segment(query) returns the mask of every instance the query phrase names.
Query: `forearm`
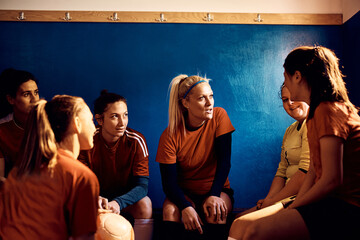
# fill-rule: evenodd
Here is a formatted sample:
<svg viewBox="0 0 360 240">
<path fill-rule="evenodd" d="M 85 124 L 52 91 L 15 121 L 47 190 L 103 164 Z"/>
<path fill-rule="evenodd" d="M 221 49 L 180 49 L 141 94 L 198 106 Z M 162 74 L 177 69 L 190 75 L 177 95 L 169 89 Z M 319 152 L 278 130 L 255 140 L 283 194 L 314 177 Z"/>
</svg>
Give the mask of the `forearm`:
<svg viewBox="0 0 360 240">
<path fill-rule="evenodd" d="M 148 190 L 148 185 L 149 177 L 145 176 L 137 176 L 136 178 L 135 176 L 134 186 L 130 191 L 125 194 L 115 198 L 114 200 L 119 204 L 120 208 L 120 210 L 125 208 L 128 206 L 132 205 L 140 200 L 146 196 L 147 196 Z"/>
<path fill-rule="evenodd" d="M 178 207 L 180 211 L 190 206 L 192 206 L 190 202 L 186 200 L 185 195 L 183 191 L 180 187 L 177 182 L 177 173 L 176 164 L 160 164 L 160 170 L 162 178 L 162 184 L 164 192 L 167 198 L 172 202 Z"/>
<path fill-rule="evenodd" d="M 286 179 L 281 177 L 275 176 L 272 183 L 269 191 L 266 197 L 266 199 L 270 199 L 274 197 L 274 196 L 282 190 L 285 185 Z"/>
<path fill-rule="evenodd" d="M 220 197 L 221 192 L 224 185 L 228 176 L 231 166 L 231 133 L 227 133 L 216 138 L 215 141 L 215 150 L 218 158 L 217 160 L 217 164 L 216 171 L 214 179 L 209 195 L 214 196 Z"/>
<path fill-rule="evenodd" d="M 319 200 L 325 197 L 334 190 L 337 186 L 337 185 L 326 180 L 320 178 L 311 188 L 299 197 L 297 197 L 293 204 L 292 203 L 291 208 L 299 207 L 300 206 L 306 205 Z"/>
<path fill-rule="evenodd" d="M 283 199 L 297 194 L 299 191 L 304 180 L 306 174 L 303 172 L 299 170 L 291 177 L 291 178 L 288 182 L 288 183 L 284 185 L 282 189 L 275 194 L 269 199 L 271 199 L 269 203 L 272 204 L 277 202 Z"/>
</svg>

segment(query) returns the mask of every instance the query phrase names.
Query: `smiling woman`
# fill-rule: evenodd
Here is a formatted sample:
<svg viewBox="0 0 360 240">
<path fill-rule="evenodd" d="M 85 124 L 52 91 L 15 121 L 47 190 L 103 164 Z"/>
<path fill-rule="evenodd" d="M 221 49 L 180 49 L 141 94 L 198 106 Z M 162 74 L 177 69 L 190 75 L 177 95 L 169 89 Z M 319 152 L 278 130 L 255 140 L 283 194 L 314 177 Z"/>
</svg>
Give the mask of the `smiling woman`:
<svg viewBox="0 0 360 240">
<path fill-rule="evenodd" d="M 162 134 L 159 143 L 156 160 L 160 165 L 163 187 L 166 197 L 163 206 L 163 220 L 162 239 L 200 239 L 199 234 L 205 234 L 205 239 L 225 239 L 227 215 L 231 212 L 233 203 L 233 193 L 228 178 L 230 168 L 231 148 L 231 133 L 235 130 L 225 110 L 219 107 L 214 107 L 213 93 L 208 79 L 196 76 L 179 75 L 172 80 L 171 84 L 169 107 L 169 125 Z M 186 231 L 182 230 L 181 222 L 183 222 Z"/>
</svg>

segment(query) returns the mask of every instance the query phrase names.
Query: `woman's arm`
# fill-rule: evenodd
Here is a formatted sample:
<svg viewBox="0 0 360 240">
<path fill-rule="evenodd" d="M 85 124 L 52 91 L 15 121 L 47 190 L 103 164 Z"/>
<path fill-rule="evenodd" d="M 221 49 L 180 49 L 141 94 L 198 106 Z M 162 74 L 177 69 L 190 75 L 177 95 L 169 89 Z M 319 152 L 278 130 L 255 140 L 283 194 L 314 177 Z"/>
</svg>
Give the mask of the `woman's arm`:
<svg viewBox="0 0 360 240">
<path fill-rule="evenodd" d="M 232 132 L 216 137 L 214 145 L 215 151 L 218 157 L 217 164 L 217 166 L 215 176 L 209 195 L 211 196 L 215 196 L 220 197 L 221 192 L 229 173 L 231 166 L 231 144 L 232 140 L 231 135 Z"/>
<path fill-rule="evenodd" d="M 175 204 L 180 210 L 180 211 L 186 208 L 187 207 L 192 206 L 190 202 L 186 200 L 185 196 L 182 190 L 179 186 L 177 182 L 177 168 L 176 163 L 172 164 L 164 164 L 160 163 L 160 169 L 162 180 L 162 184 L 164 192 L 167 198 Z"/>
<path fill-rule="evenodd" d="M 228 213 L 228 209 L 224 200 L 220 196 L 224 185 L 229 173 L 231 165 L 230 161 L 231 159 L 231 132 L 218 136 L 215 140 L 214 146 L 217 157 L 217 165 L 214 180 L 211 188 L 209 193 L 209 197 L 204 201 L 203 205 L 203 209 L 207 217 L 214 216 L 217 222 L 222 221 L 226 218 Z"/>
<path fill-rule="evenodd" d="M 117 197 L 112 201 L 116 201 L 120 208 L 119 210 L 121 210 L 137 202 L 146 196 L 148 192 L 148 187 L 149 177 L 147 176 L 135 176 L 133 182 L 134 180 L 134 184 L 132 189 L 128 192 L 127 193 Z"/>
<path fill-rule="evenodd" d="M 306 174 L 302 171 L 298 170 L 291 178 L 287 184 L 282 187 L 280 191 L 273 195 L 269 195 L 271 191 L 271 188 L 268 195 L 265 199 L 262 205 L 262 207 L 266 207 L 275 203 L 283 199 L 297 194 L 304 180 Z M 273 183 L 273 185 L 275 180 L 279 180 L 279 182 L 282 182 L 285 184 L 285 179 L 282 178 L 278 179 L 279 177 L 275 177 Z M 278 184 L 280 187 L 280 183 Z"/>
<path fill-rule="evenodd" d="M 315 174 L 313 166 L 311 165 L 309 170 L 308 175 L 298 196 L 292 205 L 290 205 L 290 208 L 294 208 L 300 206 L 308 204 L 321 199 L 328 195 L 330 193 L 337 187 L 342 184 L 343 176 L 343 139 L 338 137 L 332 136 L 325 136 L 320 139 L 320 153 L 322 168 L 322 172 L 321 176 L 318 181 L 309 188 L 311 180 L 315 180 Z"/>
</svg>

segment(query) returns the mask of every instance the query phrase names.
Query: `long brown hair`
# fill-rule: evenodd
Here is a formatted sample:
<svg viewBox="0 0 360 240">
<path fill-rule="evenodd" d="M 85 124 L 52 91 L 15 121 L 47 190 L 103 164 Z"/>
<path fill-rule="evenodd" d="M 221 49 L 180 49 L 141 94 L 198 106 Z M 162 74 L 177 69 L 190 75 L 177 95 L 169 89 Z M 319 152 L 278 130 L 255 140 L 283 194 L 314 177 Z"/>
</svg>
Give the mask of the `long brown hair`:
<svg viewBox="0 0 360 240">
<path fill-rule="evenodd" d="M 23 151 L 17 165 L 18 169 L 17 174 L 18 177 L 28 174 L 38 172 L 45 167 L 51 169 L 56 165 L 57 143 L 61 142 L 66 137 L 69 126 L 72 120 L 85 105 L 83 98 L 66 95 L 57 95 L 50 101 L 40 100 L 34 107 L 30 113 L 25 130 L 25 135 L 22 144 Z"/>
<path fill-rule="evenodd" d="M 343 76 L 339 68 L 339 60 L 333 51 L 325 47 L 319 46 L 314 47 L 308 46 L 302 46 L 292 50 L 286 58 L 284 64 L 285 71 L 292 76 L 294 75 L 296 71 L 299 71 L 306 81 L 311 90 L 310 101 L 309 119 L 313 117 L 316 108 L 322 101 L 339 102 L 343 102 L 351 112 L 357 113 L 358 111 L 354 105 L 350 102 L 343 78 Z"/>
</svg>

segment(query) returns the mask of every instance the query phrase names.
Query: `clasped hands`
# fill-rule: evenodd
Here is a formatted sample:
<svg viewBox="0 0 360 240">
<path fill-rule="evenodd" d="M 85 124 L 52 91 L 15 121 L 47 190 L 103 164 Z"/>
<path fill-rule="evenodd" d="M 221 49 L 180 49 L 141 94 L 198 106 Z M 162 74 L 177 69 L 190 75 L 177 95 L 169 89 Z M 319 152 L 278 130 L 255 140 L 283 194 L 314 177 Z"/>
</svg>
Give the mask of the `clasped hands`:
<svg viewBox="0 0 360 240">
<path fill-rule="evenodd" d="M 224 200 L 219 197 L 214 196 L 210 196 L 206 198 L 203 204 L 203 210 L 205 214 L 206 220 L 209 223 L 217 224 L 218 223 L 223 223 L 226 221 L 228 210 Z M 182 210 L 181 214 L 183 223 L 186 230 L 198 230 L 201 235 L 203 232 L 202 227 L 203 223 L 201 219 L 195 209 L 191 206 L 190 206 Z"/>
</svg>

